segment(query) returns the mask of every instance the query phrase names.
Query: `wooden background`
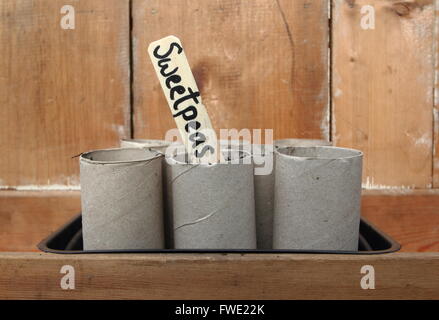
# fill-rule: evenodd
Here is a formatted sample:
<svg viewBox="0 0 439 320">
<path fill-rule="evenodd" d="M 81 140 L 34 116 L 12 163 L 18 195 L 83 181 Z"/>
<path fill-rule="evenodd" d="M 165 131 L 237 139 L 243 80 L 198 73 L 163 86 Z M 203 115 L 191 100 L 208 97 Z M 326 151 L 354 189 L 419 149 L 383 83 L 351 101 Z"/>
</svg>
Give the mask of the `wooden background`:
<svg viewBox="0 0 439 320">
<path fill-rule="evenodd" d="M 0 298 L 196 298 L 228 299 L 359 298 L 438 298 L 439 224 L 439 0 L 0 0 Z M 182 41 L 215 128 L 273 128 L 276 138 L 318 138 L 332 140 L 335 145 L 361 149 L 365 153 L 363 185 L 365 189 L 362 199 L 362 214 L 400 243 L 404 252 L 380 255 L 176 255 L 55 255 L 38 252 L 36 244 L 80 211 L 80 195 L 79 188 L 77 155 L 88 150 L 118 146 L 121 138 L 163 138 L 166 131 L 175 125 L 146 52 L 149 42 L 170 34 L 178 36 Z M 67 264 L 77 269 L 77 289 L 72 291 L 59 289 L 60 267 Z M 377 290 L 360 290 L 360 267 L 366 264 L 375 266 L 377 274 Z M 65 30 L 60 27 L 61 9 L 66 4 L 75 7 L 75 30 Z M 364 30 L 365 9 L 375 10 L 375 27 Z"/>
<path fill-rule="evenodd" d="M 72 157 L 86 150 L 117 146 L 120 138 L 163 138 L 165 131 L 173 126 L 173 121 L 147 55 L 147 43 L 172 33 L 182 40 L 204 100 L 216 128 L 274 128 L 275 138 L 321 138 L 331 140 L 337 145 L 361 149 L 365 152 L 364 187 L 375 189 L 427 189 L 439 187 L 439 143 L 437 83 L 438 63 L 438 25 L 437 4 L 432 0 L 393 1 L 389 0 L 334 0 L 329 4 L 324 0 L 198 0 L 69 0 L 2 0 L 0 4 L 0 189 L 17 190 L 78 189 L 78 159 Z M 75 9 L 75 30 L 65 30 L 60 27 L 61 7 L 70 3 Z M 375 30 L 365 30 L 361 27 L 362 9 L 366 4 L 375 8 Z"/>
</svg>

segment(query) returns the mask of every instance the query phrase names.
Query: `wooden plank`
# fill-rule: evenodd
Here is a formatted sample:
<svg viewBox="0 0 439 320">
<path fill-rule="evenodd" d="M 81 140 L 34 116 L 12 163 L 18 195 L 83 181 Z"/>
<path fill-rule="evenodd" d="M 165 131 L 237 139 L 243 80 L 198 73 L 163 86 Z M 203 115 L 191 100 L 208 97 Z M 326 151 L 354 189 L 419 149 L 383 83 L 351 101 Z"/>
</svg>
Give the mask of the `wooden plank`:
<svg viewBox="0 0 439 320">
<path fill-rule="evenodd" d="M 206 107 L 216 129 L 223 128 L 273 128 L 275 138 L 299 137 L 318 138 L 329 138 L 328 81 L 328 7 L 326 1 L 288 0 L 267 1 L 263 0 L 247 1 L 241 0 L 207 1 L 134 0 L 132 5 L 134 56 L 134 82 L 133 86 L 134 102 L 134 136 L 140 138 L 163 138 L 166 131 L 175 127 L 147 53 L 147 45 L 151 42 L 171 34 L 180 38 L 185 49 Z"/>
<path fill-rule="evenodd" d="M 219 254 L 181 254 L 165 255 L 161 254 L 103 255 L 63 255 L 29 253 L 25 254 L 0 254 L 0 299 L 228 299 L 439 299 L 439 253 L 423 254 L 398 253 L 383 255 L 360 256 L 348 255 L 321 255 Z M 64 275 L 59 272 L 64 265 L 71 265 L 75 271 L 75 290 L 62 290 L 60 286 L 61 279 Z M 360 280 L 365 275 L 360 272 L 363 265 L 372 265 L 375 271 L 375 290 L 365 290 L 360 287 Z"/>
<path fill-rule="evenodd" d="M 435 73 L 434 101 L 434 132 L 433 139 L 434 137 L 434 142 L 433 157 L 434 155 L 433 164 L 433 188 L 439 188 L 439 1 L 435 0 L 435 22 L 434 41 L 435 67 L 434 71 Z"/>
<path fill-rule="evenodd" d="M 382 192 L 363 195 L 362 202 L 362 215 L 367 218 L 377 226 L 398 241 L 402 246 L 402 251 L 407 252 L 439 252 L 439 193 L 423 193 L 403 195 L 399 194 L 383 194 Z"/>
<path fill-rule="evenodd" d="M 0 115 L 0 143 L 2 150 L 0 161 L 0 188 L 37 189 L 43 188 L 50 189 L 76 187 L 78 183 L 78 160 L 70 158 L 87 150 L 117 145 L 120 137 L 128 137 L 130 132 L 129 123 L 129 0 L 64 1 L 60 0 L 6 0 L 0 2 Z M 75 29 L 62 29 L 60 23 L 62 16 L 60 10 L 67 3 L 75 8 Z"/>
<path fill-rule="evenodd" d="M 72 217 L 80 212 L 80 194 L 76 191 L 53 191 L 47 192 L 35 191 L 31 192 L 19 191 L 0 191 L 0 251 L 38 251 L 36 245 L 43 239 L 63 225 Z"/>
<path fill-rule="evenodd" d="M 355 0 L 348 1 L 334 0 L 332 25 L 333 35 L 332 92 L 333 119 L 332 124 L 332 138 L 336 145 L 356 148 L 365 151 L 364 172 L 364 186 L 368 188 L 430 188 L 432 184 L 432 120 L 434 64 L 433 43 L 435 6 L 433 0 L 419 0 L 398 2 L 385 0 Z M 364 5 L 372 5 L 375 12 L 375 29 L 364 30 L 361 26 L 361 20 L 368 12 L 360 13 Z"/>
<path fill-rule="evenodd" d="M 57 229 L 80 211 L 80 192 L 72 191 L 67 192 L 55 191 L 46 192 L 0 191 L 0 251 L 37 251 L 36 245 L 44 238 Z M 439 252 L 439 210 L 439 192 L 428 192 L 420 190 L 409 194 L 385 193 L 381 191 L 368 192 L 362 196 L 362 214 L 381 229 L 402 244 L 402 252 Z"/>
</svg>

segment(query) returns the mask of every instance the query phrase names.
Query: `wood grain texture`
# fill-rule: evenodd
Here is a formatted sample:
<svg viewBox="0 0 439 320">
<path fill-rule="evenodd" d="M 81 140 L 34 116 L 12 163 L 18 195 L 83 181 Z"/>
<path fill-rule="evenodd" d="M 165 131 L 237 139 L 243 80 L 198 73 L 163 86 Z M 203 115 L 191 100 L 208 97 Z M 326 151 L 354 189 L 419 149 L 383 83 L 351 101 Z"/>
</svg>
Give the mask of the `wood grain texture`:
<svg viewBox="0 0 439 320">
<path fill-rule="evenodd" d="M 71 157 L 88 150 L 118 145 L 119 138 L 129 136 L 129 98 L 129 0 L 62 1 L 58 0 L 6 0 L 0 2 L 0 141 L 3 150 L 0 159 L 0 188 L 38 188 L 48 186 L 55 188 L 78 185 L 78 160 Z M 66 3 L 76 8 L 75 30 L 65 30 L 60 27 L 61 9 Z"/>
<path fill-rule="evenodd" d="M 161 254 L 71 255 L 61 255 L 40 253 L 12 254 L 2 253 L 0 257 L 0 299 L 228 299 L 439 299 L 439 253 L 422 254 L 408 253 L 396 253 L 384 255 L 359 256 L 349 255 L 319 255 L 285 254 L 281 255 L 255 254 L 179 254 L 165 255 Z M 375 290 L 362 290 L 359 282 L 363 276 L 360 272 L 362 265 L 374 265 L 376 281 Z M 60 271 L 63 265 L 72 265 L 75 269 L 75 290 L 62 290 L 59 285 L 63 275 Z"/>
<path fill-rule="evenodd" d="M 44 238 L 61 226 L 80 211 L 80 193 L 76 191 L 25 192 L 7 191 L 0 191 L 0 251 L 18 252 L 37 251 L 36 245 Z M 362 215 L 368 219 L 386 233 L 402 244 L 402 252 L 439 252 L 439 192 L 420 191 L 404 195 L 379 191 L 368 192 L 362 196 Z"/>
<path fill-rule="evenodd" d="M 336 145 L 356 148 L 365 151 L 363 182 L 366 188 L 430 188 L 432 184 L 432 144 L 434 63 L 433 42 L 435 9 L 434 0 L 393 1 L 383 0 L 333 0 L 332 28 L 333 32 L 332 97 L 333 112 L 332 123 L 332 138 Z M 360 24 L 365 14 L 361 14 L 361 8 L 365 5 L 373 5 L 376 14 L 374 30 L 363 30 Z"/>
<path fill-rule="evenodd" d="M 362 215 L 372 221 L 375 225 L 398 241 L 402 246 L 402 251 L 407 252 L 439 252 L 439 193 L 424 193 L 403 195 L 393 194 L 384 194 L 376 192 L 376 193 L 363 195 L 362 202 Z"/>
<path fill-rule="evenodd" d="M 0 191 L 0 251 L 38 251 L 36 245 L 43 239 L 63 225 L 72 217 L 81 211 L 80 194 L 78 191 L 53 191 L 47 192 L 35 191 L 31 192 L 19 191 Z"/>
<path fill-rule="evenodd" d="M 439 188 L 439 1 L 435 0 L 436 5 L 435 8 L 435 22 L 434 41 L 434 45 L 435 63 L 434 70 L 435 74 L 434 101 L 434 132 L 433 139 L 434 137 L 433 162 L 433 188 Z"/>
<path fill-rule="evenodd" d="M 133 0 L 132 11 L 133 20 L 134 70 L 134 135 L 138 138 L 163 138 L 166 131 L 175 126 L 147 53 L 149 43 L 171 34 L 181 39 L 205 104 L 215 128 L 262 128 L 273 128 L 275 138 L 299 137 L 318 138 L 329 138 L 328 81 L 328 7 L 326 1 L 284 0 L 267 1 L 263 0 L 248 1 L 240 0 L 173 1 L 169 0 Z"/>
</svg>

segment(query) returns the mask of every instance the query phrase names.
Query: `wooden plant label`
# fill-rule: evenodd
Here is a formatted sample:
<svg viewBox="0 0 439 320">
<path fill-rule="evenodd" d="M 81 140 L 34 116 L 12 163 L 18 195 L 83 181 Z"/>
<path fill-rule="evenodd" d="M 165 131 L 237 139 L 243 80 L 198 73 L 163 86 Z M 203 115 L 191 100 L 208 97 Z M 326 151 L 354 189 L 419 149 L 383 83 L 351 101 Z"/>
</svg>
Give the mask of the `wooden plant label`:
<svg viewBox="0 0 439 320">
<path fill-rule="evenodd" d="M 218 147 L 217 138 L 206 109 L 202 102 L 200 94 L 180 41 L 177 37 L 171 35 L 151 43 L 148 48 L 149 54 L 175 121 L 183 140 L 191 161 L 198 163 L 216 163 L 218 159 L 222 160 L 221 154 Z"/>
</svg>

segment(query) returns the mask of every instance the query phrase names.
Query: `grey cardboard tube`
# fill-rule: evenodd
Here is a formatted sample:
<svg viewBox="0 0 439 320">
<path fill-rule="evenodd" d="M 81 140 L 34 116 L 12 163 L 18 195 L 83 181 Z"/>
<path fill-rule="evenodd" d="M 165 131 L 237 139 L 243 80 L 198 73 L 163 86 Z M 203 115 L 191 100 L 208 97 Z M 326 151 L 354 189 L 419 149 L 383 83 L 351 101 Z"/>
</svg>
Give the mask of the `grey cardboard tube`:
<svg viewBox="0 0 439 320">
<path fill-rule="evenodd" d="M 164 215 L 165 239 L 165 247 L 170 249 L 174 248 L 173 225 L 174 227 L 173 219 L 172 186 L 171 167 L 165 159 L 163 162 L 162 176 L 163 182 L 163 197 L 164 201 L 163 205 Z M 176 142 L 172 143 L 165 140 L 143 139 L 121 139 L 121 147 L 125 148 L 129 147 L 142 148 L 150 148 L 166 155 L 166 157 L 171 157 L 176 154 L 185 152 L 185 148 L 183 144 Z M 223 148 L 230 148 L 242 150 L 241 146 L 249 144 L 249 142 L 244 140 L 219 140 L 220 146 Z M 173 149 L 166 149 L 171 146 Z"/>
<path fill-rule="evenodd" d="M 165 234 L 165 238 L 166 248 L 172 249 L 175 248 L 174 241 L 174 226 L 173 217 L 172 182 L 172 168 L 168 161 L 164 160 L 163 163 L 163 168 L 164 204 Z M 168 150 L 168 152 L 162 148 L 152 148 L 161 152 L 165 152 L 167 159 L 180 153 L 185 153 L 185 148 L 183 144 L 175 143 L 171 145 L 173 148 Z M 238 149 L 242 146 L 242 142 L 237 140 L 219 140 L 221 148 L 234 148 Z"/>
<path fill-rule="evenodd" d="M 362 160 L 362 152 L 351 149 L 320 146 L 322 147 L 292 147 L 280 148 L 275 151 L 276 162 L 275 175 L 275 194 L 273 244 L 274 249 L 334 250 L 349 251 L 356 251 L 358 247 L 360 215 Z"/>
<path fill-rule="evenodd" d="M 282 139 L 278 140 L 275 140 L 275 148 L 290 147 L 305 147 L 324 146 L 332 146 L 332 144 L 330 141 L 315 139 Z"/>
<path fill-rule="evenodd" d="M 253 145 L 253 155 L 255 162 L 255 167 L 260 169 L 267 165 L 267 161 L 272 161 L 269 171 L 265 170 L 260 173 L 262 174 L 257 174 L 257 169 L 255 169 L 254 183 L 255 189 L 255 209 L 256 217 L 257 245 L 258 249 L 273 249 L 273 226 L 274 204 L 274 186 L 275 180 L 273 146 L 271 145 Z M 332 144 L 326 140 L 303 139 L 285 139 L 281 140 L 276 140 L 275 143 L 278 146 L 328 146 Z M 258 161 L 258 155 L 262 161 Z"/>
<path fill-rule="evenodd" d="M 180 154 L 172 158 L 167 159 L 171 168 L 172 180 L 173 215 L 174 227 L 174 243 L 176 249 L 256 249 L 256 241 L 253 174 L 254 168 L 250 155 L 241 151 L 226 150 L 227 154 L 232 156 L 232 162 L 222 163 L 212 165 L 202 164 L 188 164 L 185 160 L 184 154 Z M 235 163 L 238 155 L 247 154 L 239 163 Z"/>
<path fill-rule="evenodd" d="M 252 145 L 252 153 L 255 165 L 254 185 L 255 191 L 255 209 L 256 223 L 257 245 L 257 249 L 272 249 L 273 227 L 274 195 L 274 178 L 273 155 L 273 145 Z M 262 169 L 266 167 L 266 170 L 259 170 L 262 172 L 258 172 L 257 169 Z M 267 165 L 271 160 L 271 165 L 267 167 Z"/>
<path fill-rule="evenodd" d="M 162 160 L 163 156 L 155 151 L 133 148 L 125 149 L 110 149 L 93 151 L 82 154 L 80 158 L 80 172 L 82 215 L 84 250 L 150 249 L 164 249 L 163 206 L 162 201 Z"/>
</svg>

